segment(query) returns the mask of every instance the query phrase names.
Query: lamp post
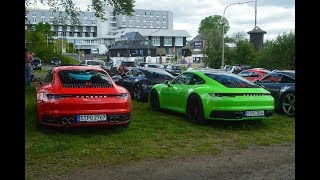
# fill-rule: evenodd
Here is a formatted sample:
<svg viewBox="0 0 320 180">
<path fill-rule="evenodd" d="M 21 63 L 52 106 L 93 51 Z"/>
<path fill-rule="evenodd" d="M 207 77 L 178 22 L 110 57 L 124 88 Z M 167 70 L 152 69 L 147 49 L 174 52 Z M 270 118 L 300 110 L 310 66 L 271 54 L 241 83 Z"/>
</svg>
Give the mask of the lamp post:
<svg viewBox="0 0 320 180">
<path fill-rule="evenodd" d="M 149 36 L 153 33 L 160 31 L 162 29 L 159 29 L 155 31 L 150 33 L 149 32 L 148 39 L 148 49 L 147 54 L 149 58 L 149 53 L 150 55 L 149 50 Z"/>
<path fill-rule="evenodd" d="M 225 68 L 224 67 L 224 22 L 223 22 L 224 20 L 225 12 L 227 8 L 228 7 L 232 5 L 241 4 L 243 4 L 252 2 L 254 1 L 245 1 L 247 2 L 243 2 L 233 3 L 226 6 L 223 12 L 223 16 L 221 20 L 222 30 L 222 56 L 221 65 L 221 69 Z"/>
</svg>

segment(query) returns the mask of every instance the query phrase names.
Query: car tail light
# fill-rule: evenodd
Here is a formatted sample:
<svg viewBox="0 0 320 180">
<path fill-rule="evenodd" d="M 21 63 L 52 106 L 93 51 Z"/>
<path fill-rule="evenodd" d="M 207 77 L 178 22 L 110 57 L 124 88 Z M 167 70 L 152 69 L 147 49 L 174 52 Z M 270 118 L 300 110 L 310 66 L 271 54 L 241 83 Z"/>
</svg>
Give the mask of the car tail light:
<svg viewBox="0 0 320 180">
<path fill-rule="evenodd" d="M 128 98 L 128 94 L 127 93 L 124 93 L 116 95 L 116 98 Z"/>
<path fill-rule="evenodd" d="M 224 96 L 231 97 L 235 97 L 235 94 L 221 93 L 209 93 L 210 96 L 217 97 L 226 97 Z"/>
</svg>

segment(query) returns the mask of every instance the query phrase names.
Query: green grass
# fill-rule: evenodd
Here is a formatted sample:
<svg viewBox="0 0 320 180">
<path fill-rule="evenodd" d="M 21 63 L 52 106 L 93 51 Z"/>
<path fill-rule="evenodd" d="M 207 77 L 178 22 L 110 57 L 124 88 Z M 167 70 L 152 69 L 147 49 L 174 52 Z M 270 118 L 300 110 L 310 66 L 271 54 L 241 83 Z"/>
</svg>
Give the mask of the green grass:
<svg viewBox="0 0 320 180">
<path fill-rule="evenodd" d="M 35 124 L 36 118 L 35 91 L 35 87 L 30 87 L 25 90 L 26 101 L 25 138 L 25 170 L 26 178 L 34 179 L 36 177 L 42 176 L 47 177 L 54 174 L 59 174 L 85 167 L 97 167 L 106 164 L 120 164 L 139 160 L 176 157 L 186 157 L 200 155 L 216 155 L 225 150 L 233 150 L 239 152 L 251 145 L 269 145 L 277 143 L 292 142 L 295 140 L 294 119 L 283 115 L 276 114 L 270 119 L 257 122 L 214 122 L 208 125 L 201 126 L 189 123 L 183 115 L 165 111 L 155 112 L 151 111 L 148 103 L 133 102 L 132 122 L 128 128 L 71 129 L 67 130 L 50 129 L 36 130 Z"/>
</svg>

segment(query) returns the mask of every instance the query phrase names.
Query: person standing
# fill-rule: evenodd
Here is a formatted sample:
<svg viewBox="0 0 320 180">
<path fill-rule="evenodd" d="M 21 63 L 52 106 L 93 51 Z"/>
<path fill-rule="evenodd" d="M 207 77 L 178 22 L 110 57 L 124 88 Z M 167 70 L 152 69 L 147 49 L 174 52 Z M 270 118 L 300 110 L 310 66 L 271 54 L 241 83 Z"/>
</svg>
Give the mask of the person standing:
<svg viewBox="0 0 320 180">
<path fill-rule="evenodd" d="M 31 80 L 31 71 L 32 65 L 31 67 L 31 62 L 33 59 L 33 57 L 31 53 L 27 48 L 25 51 L 25 86 L 30 86 Z"/>
</svg>

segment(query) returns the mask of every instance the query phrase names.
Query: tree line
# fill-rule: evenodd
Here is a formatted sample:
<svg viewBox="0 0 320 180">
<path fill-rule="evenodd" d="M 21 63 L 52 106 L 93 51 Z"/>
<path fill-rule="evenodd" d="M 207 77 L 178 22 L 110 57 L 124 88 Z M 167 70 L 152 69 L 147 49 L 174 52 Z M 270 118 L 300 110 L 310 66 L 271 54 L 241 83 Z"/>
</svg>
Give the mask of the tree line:
<svg viewBox="0 0 320 180">
<path fill-rule="evenodd" d="M 295 69 L 295 33 L 291 32 L 287 33 L 286 32 L 277 36 L 277 38 L 273 40 L 268 40 L 263 44 L 263 48 L 256 52 L 251 44 L 248 39 L 246 39 L 244 33 L 237 33 L 231 37 L 225 37 L 225 43 L 235 43 L 237 47 L 231 48 L 225 45 L 225 49 L 224 54 L 225 64 L 232 65 L 248 65 L 254 67 L 260 67 L 270 69 Z M 224 19 L 219 15 L 215 15 L 207 17 L 201 21 L 198 31 L 199 34 L 203 35 L 206 41 L 205 46 L 203 52 L 205 56 L 203 59 L 204 65 L 213 68 L 220 68 L 221 64 L 222 56 L 222 28 L 222 23 L 223 21 L 225 35 L 230 28 L 228 21 Z"/>
</svg>

